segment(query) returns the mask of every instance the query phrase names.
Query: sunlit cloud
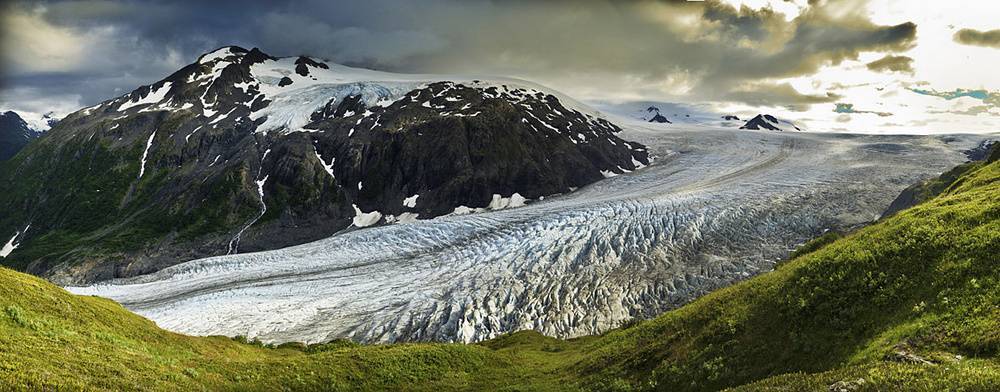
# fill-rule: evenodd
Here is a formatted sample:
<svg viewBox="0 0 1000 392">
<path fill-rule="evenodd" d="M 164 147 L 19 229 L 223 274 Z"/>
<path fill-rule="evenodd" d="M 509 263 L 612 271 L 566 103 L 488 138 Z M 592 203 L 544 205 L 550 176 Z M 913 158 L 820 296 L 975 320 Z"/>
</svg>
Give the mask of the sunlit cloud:
<svg viewBox="0 0 1000 392">
<path fill-rule="evenodd" d="M 847 123 L 877 130 L 883 122 L 860 121 L 878 114 L 834 112 L 837 103 L 854 104 L 856 110 L 924 118 L 933 110 L 952 111 L 956 128 L 987 128 L 993 123 L 982 120 L 993 112 L 970 107 L 955 111 L 905 88 L 920 85 L 945 92 L 960 88 L 1000 91 L 1000 83 L 989 66 L 1000 62 L 1000 52 L 988 46 L 998 27 L 994 18 L 1000 6 L 980 1 L 935 2 L 916 7 L 906 0 L 763 0 L 528 2 L 379 0 L 370 2 L 284 1 L 253 3 L 235 1 L 125 2 L 90 0 L 5 4 L 2 17 L 3 43 L 0 102 L 11 107 L 47 97 L 62 97 L 68 103 L 57 106 L 90 105 L 159 79 L 215 47 L 231 44 L 258 48 L 277 56 L 309 54 L 344 64 L 401 72 L 513 76 L 535 81 L 583 100 L 619 101 L 642 100 L 711 104 L 720 110 L 772 111 L 809 119 L 811 129 L 822 130 Z M 927 104 L 921 111 L 907 109 Z"/>
</svg>

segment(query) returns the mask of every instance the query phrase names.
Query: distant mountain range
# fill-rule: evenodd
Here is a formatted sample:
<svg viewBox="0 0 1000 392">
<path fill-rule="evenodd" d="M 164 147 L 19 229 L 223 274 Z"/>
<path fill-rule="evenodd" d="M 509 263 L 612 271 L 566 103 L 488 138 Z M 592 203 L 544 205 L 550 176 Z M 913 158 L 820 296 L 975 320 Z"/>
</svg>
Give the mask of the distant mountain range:
<svg viewBox="0 0 1000 392">
<path fill-rule="evenodd" d="M 746 122 L 740 129 L 759 130 L 782 131 L 789 131 L 793 130 L 798 131 L 802 131 L 793 123 L 786 120 L 780 120 L 771 115 L 765 114 L 759 114 Z"/>
<path fill-rule="evenodd" d="M 697 125 L 721 128 L 734 128 L 752 130 L 779 131 L 802 131 L 803 129 L 791 121 L 768 114 L 761 113 L 747 120 L 742 120 L 738 115 L 717 113 L 701 105 L 641 101 L 610 104 L 595 103 L 598 107 L 607 112 L 631 119 L 652 123 L 686 125 Z"/>
</svg>

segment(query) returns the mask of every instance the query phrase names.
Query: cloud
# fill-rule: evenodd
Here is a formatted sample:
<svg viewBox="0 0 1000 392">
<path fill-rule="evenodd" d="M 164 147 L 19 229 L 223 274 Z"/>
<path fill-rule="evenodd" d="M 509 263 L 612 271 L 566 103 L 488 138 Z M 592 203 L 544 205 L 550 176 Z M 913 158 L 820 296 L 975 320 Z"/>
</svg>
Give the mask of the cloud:
<svg viewBox="0 0 1000 392">
<path fill-rule="evenodd" d="M 993 116 L 1000 116 L 1000 112 L 993 111 L 994 106 L 986 105 L 980 105 L 976 106 L 973 106 L 963 110 L 956 110 L 930 111 L 930 113 L 939 114 L 954 114 L 976 116 L 982 114 Z"/>
<path fill-rule="evenodd" d="M 915 24 L 879 25 L 869 20 L 861 0 L 811 1 L 796 15 L 785 15 L 771 8 L 737 7 L 722 1 L 556 1 L 536 2 L 375 0 L 366 2 L 290 1 L 251 2 L 231 1 L 126 2 L 87 0 L 8 5 L 3 10 L 3 36 L 10 41 L 15 24 L 22 29 L 19 42 L 5 42 L 0 83 L 81 97 L 81 104 L 88 105 L 162 78 L 207 51 L 226 44 L 255 47 L 277 56 L 309 54 L 344 64 L 402 72 L 504 75 L 536 81 L 583 99 L 673 99 L 687 101 L 730 101 L 759 105 L 802 106 L 835 101 L 837 96 L 830 93 L 802 94 L 780 79 L 811 75 L 825 67 L 856 59 L 864 52 L 903 52 L 914 45 L 916 32 Z M 65 47 L 28 51 L 35 41 Z M 64 56 L 61 61 L 45 62 L 45 54 Z M 23 48 L 27 55 L 15 59 L 13 48 Z M 45 80 L 62 80 L 61 90 Z M 19 22 L 8 14 L 30 19 Z"/>
<path fill-rule="evenodd" d="M 881 117 L 885 117 L 892 116 L 892 113 L 874 111 L 858 110 L 854 108 L 854 104 L 848 103 L 837 103 L 833 111 L 837 113 L 842 113 L 842 115 L 851 114 L 875 114 Z M 839 115 L 838 120 L 839 122 L 840 117 Z"/>
<path fill-rule="evenodd" d="M 985 31 L 965 28 L 958 31 L 953 37 L 956 42 L 967 45 L 979 46 L 996 48 L 1000 48 L 1000 29 Z"/>
<path fill-rule="evenodd" d="M 43 19 L 38 12 L 11 9 L 5 6 L 3 14 L 0 18 L 0 23 L 3 27 L 3 33 L 0 39 L 3 49 L 0 53 L 0 58 L 8 72 L 16 72 L 28 70 L 39 72 L 53 72 L 71 69 L 81 60 L 86 46 L 93 43 L 84 36 L 77 35 L 70 29 L 52 25 Z"/>
<path fill-rule="evenodd" d="M 886 56 L 878 60 L 866 64 L 866 67 L 870 70 L 877 72 L 897 72 L 914 74 L 914 70 L 912 66 L 913 60 L 912 58 L 905 56 L 886 55 Z"/>
</svg>

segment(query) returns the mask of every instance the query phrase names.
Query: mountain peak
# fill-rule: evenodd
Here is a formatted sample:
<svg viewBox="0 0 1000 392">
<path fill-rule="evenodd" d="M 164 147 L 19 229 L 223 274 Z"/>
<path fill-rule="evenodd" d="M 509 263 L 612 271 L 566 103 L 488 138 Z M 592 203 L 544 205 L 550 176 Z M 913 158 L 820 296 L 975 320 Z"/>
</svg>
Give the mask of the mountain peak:
<svg viewBox="0 0 1000 392">
<path fill-rule="evenodd" d="M 652 114 L 652 117 L 648 117 L 648 122 L 655 123 L 672 123 L 668 119 L 661 114 L 659 108 L 655 106 L 649 106 L 646 110 L 647 113 Z"/>
<path fill-rule="evenodd" d="M 0 121 L 6 124 L 19 124 L 24 127 L 27 127 L 27 125 L 23 118 L 17 113 L 13 111 L 6 111 L 0 114 Z"/>
<path fill-rule="evenodd" d="M 241 57 L 250 51 L 238 46 L 230 45 L 232 46 L 224 46 L 206 53 L 199 57 L 198 63 L 205 64 L 229 57 Z"/>
<path fill-rule="evenodd" d="M 32 140 L 38 137 L 41 133 L 31 128 L 26 121 L 17 113 L 13 111 L 7 111 L 0 114 L 0 162 L 13 156 Z"/>
<path fill-rule="evenodd" d="M 769 114 L 759 114 L 748 121 L 739 129 L 756 130 L 786 131 L 793 129 L 797 131 L 801 131 L 801 129 L 788 120 L 781 120 Z"/>
</svg>

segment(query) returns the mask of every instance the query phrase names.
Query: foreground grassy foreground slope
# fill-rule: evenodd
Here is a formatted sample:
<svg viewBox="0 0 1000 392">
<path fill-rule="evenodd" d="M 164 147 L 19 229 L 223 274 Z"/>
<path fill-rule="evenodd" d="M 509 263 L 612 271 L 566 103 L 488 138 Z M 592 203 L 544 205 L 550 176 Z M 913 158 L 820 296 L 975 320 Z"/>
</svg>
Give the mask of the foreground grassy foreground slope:
<svg viewBox="0 0 1000 392">
<path fill-rule="evenodd" d="M 742 390 L 1000 390 L 1000 161 L 972 166 L 929 201 L 839 239 L 825 237 L 771 272 L 713 293 L 675 311 L 598 336 L 563 341 L 524 331 L 478 344 L 407 344 L 364 346 L 341 342 L 315 346 L 264 347 L 223 337 L 190 337 L 167 332 L 106 299 L 75 296 L 38 278 L 0 268 L 0 389 L 307 390 L 399 389 L 412 390 Z"/>
</svg>

